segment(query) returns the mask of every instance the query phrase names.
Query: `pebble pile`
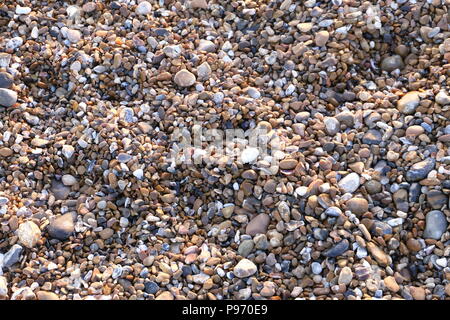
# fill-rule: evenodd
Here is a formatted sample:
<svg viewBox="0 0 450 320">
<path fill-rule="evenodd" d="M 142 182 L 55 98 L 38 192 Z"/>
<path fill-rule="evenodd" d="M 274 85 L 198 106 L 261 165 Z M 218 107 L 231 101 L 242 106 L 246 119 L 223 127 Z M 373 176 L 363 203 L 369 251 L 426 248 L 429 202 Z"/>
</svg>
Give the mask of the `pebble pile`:
<svg viewBox="0 0 450 320">
<path fill-rule="evenodd" d="M 181 300 L 186 299 L 319 299 L 390 299 L 441 300 L 450 298 L 450 201 L 450 0 L 319 0 L 226 1 L 222 0 L 164 0 L 70 1 L 6 0 L 0 2 L 0 299 L 25 300 L 131 299 Z M 204 128 L 229 129 L 263 127 L 276 133 L 287 147 L 278 166 L 269 167 L 254 149 L 247 149 L 240 160 L 218 164 L 170 165 L 171 135 L 176 127 L 190 128 L 200 122 Z"/>
</svg>

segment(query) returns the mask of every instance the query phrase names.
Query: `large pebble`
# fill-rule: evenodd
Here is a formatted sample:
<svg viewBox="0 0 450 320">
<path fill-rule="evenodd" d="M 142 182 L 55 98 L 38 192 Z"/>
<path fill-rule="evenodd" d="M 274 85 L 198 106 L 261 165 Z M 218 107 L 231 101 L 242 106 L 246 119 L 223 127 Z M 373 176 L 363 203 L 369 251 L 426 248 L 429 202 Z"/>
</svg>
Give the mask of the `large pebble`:
<svg viewBox="0 0 450 320">
<path fill-rule="evenodd" d="M 439 240 L 444 232 L 447 230 L 448 225 L 445 214 L 442 211 L 434 210 L 429 212 L 426 216 L 426 225 L 425 230 L 423 234 L 423 238 L 428 239 L 432 239 Z"/>
<path fill-rule="evenodd" d="M 28 221 L 23 223 L 19 226 L 18 231 L 19 242 L 28 248 L 33 248 L 41 238 L 41 231 L 39 227 L 33 222 L 32 221 Z"/>
<path fill-rule="evenodd" d="M 381 66 L 381 68 L 382 70 L 390 72 L 396 69 L 403 69 L 404 65 L 402 57 L 399 55 L 395 55 L 387 57 L 382 61 Z"/>
<path fill-rule="evenodd" d="M 50 189 L 54 196 L 56 200 L 66 200 L 71 190 L 70 187 L 65 186 L 64 184 L 58 181 L 54 180 L 52 182 L 51 189 Z"/>
<path fill-rule="evenodd" d="M 245 278 L 250 276 L 256 273 L 257 271 L 257 266 L 251 261 L 247 259 L 243 259 L 239 261 L 239 262 L 234 268 L 233 274 L 234 273 L 236 277 L 241 278 Z"/>
<path fill-rule="evenodd" d="M 65 240 L 70 237 L 70 236 L 74 231 L 75 226 L 74 224 L 73 217 L 72 213 L 67 213 L 63 215 L 58 217 L 51 221 L 48 228 L 48 232 L 51 237 L 61 240 Z"/>
<path fill-rule="evenodd" d="M 270 220 L 270 216 L 264 213 L 261 213 L 256 216 L 251 220 L 250 221 L 246 227 L 246 234 L 253 236 L 254 236 L 259 233 L 266 233 Z"/>
<path fill-rule="evenodd" d="M 6 89 L 10 88 L 13 84 L 13 76 L 10 74 L 6 72 L 0 72 L 0 88 L 4 88 Z"/>
<path fill-rule="evenodd" d="M 344 190 L 345 193 L 352 193 L 356 191 L 360 185 L 360 179 L 358 174 L 353 172 L 353 173 L 348 174 L 338 182 L 339 187 Z"/>
<path fill-rule="evenodd" d="M 177 72 L 174 77 L 174 80 L 176 84 L 182 87 L 188 87 L 193 85 L 196 81 L 195 75 L 185 69 L 184 69 Z"/>
<path fill-rule="evenodd" d="M 416 91 L 412 91 L 407 93 L 397 102 L 397 108 L 401 113 L 408 114 L 413 114 L 419 105 L 420 101 L 419 93 Z"/>
<path fill-rule="evenodd" d="M 151 13 L 152 9 L 152 5 L 147 1 L 142 1 L 144 2 L 140 2 L 136 8 L 135 11 L 138 15 L 146 15 L 150 13 Z"/>
<path fill-rule="evenodd" d="M 17 94 L 15 91 L 8 89 L 4 88 L 0 88 L 0 106 L 9 107 L 13 106 L 17 101 Z"/>
<path fill-rule="evenodd" d="M 16 263 L 19 262 L 21 253 L 23 249 L 20 245 L 16 244 L 14 244 L 4 256 L 3 259 L 3 263 L 4 267 L 10 267 Z"/>
</svg>

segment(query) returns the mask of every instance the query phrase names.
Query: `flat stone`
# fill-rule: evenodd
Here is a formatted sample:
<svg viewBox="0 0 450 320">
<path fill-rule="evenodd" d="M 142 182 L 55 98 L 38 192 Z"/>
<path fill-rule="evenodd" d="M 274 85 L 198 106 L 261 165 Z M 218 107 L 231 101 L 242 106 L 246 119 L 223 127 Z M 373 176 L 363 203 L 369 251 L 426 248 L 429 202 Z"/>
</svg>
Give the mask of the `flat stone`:
<svg viewBox="0 0 450 320">
<path fill-rule="evenodd" d="M 75 227 L 72 213 L 67 213 L 65 214 L 60 216 L 56 218 L 51 221 L 48 227 L 48 232 L 51 237 L 54 238 L 61 240 L 65 240 L 69 238 L 71 236 L 74 231 Z"/>
<path fill-rule="evenodd" d="M 392 55 L 394 56 L 385 57 L 381 63 L 381 69 L 388 72 L 394 71 L 396 69 L 403 69 L 404 67 L 404 63 L 402 57 L 399 55 Z"/>
<path fill-rule="evenodd" d="M 362 139 L 363 144 L 376 145 L 382 142 L 382 135 L 380 131 L 372 129 L 369 129 L 364 135 Z"/>
<path fill-rule="evenodd" d="M 356 191 L 359 187 L 360 185 L 360 179 L 358 174 L 353 172 L 353 173 L 348 174 L 339 181 L 338 184 L 339 187 L 344 190 L 345 193 L 352 193 Z"/>
<path fill-rule="evenodd" d="M 19 262 L 21 253 L 23 249 L 20 245 L 16 244 L 14 244 L 4 256 L 3 259 L 3 266 L 8 268 L 12 266 L 16 263 Z"/>
<path fill-rule="evenodd" d="M 413 91 L 406 93 L 397 103 L 397 108 L 401 113 L 408 114 L 413 114 L 419 105 L 420 101 L 419 92 L 415 91 Z"/>
<path fill-rule="evenodd" d="M 234 268 L 233 272 L 236 277 L 241 278 L 245 278 L 250 276 L 256 273 L 257 271 L 257 266 L 251 261 L 247 259 L 243 259 L 239 261 L 239 262 Z"/>
<path fill-rule="evenodd" d="M 0 106 L 9 107 L 13 106 L 17 101 L 17 93 L 14 91 L 9 89 L 1 88 L 0 89 Z"/>
<path fill-rule="evenodd" d="M 367 242 L 366 245 L 369 252 L 373 258 L 377 261 L 379 265 L 385 267 L 389 265 L 389 262 L 390 260 L 387 254 L 381 249 L 371 242 Z"/>
<path fill-rule="evenodd" d="M 270 216 L 264 213 L 262 213 L 257 215 L 252 219 L 250 221 L 246 227 L 246 234 L 253 236 L 254 236 L 259 233 L 264 234 L 266 233 L 268 227 L 270 222 Z"/>
<path fill-rule="evenodd" d="M 110 238 L 114 235 L 114 230 L 113 230 L 110 228 L 106 228 L 102 230 L 99 233 L 100 237 L 104 240 L 106 240 Z"/>
<path fill-rule="evenodd" d="M 185 69 L 178 71 L 175 75 L 174 80 L 177 85 L 183 87 L 189 87 L 195 84 L 196 80 L 195 75 Z"/>
<path fill-rule="evenodd" d="M 284 159 L 279 163 L 279 167 L 282 169 L 286 170 L 290 170 L 295 168 L 297 166 L 298 162 L 296 159 Z"/>
<path fill-rule="evenodd" d="M 36 294 L 37 299 L 40 300 L 59 300 L 59 299 L 58 295 L 52 292 L 44 291 L 38 291 Z"/>
<path fill-rule="evenodd" d="M 347 251 L 349 247 L 349 241 L 346 239 L 344 239 L 333 246 L 329 249 L 325 250 L 322 254 L 327 257 L 337 257 L 341 255 Z"/>
<path fill-rule="evenodd" d="M 12 75 L 6 72 L 0 72 L 0 88 L 2 88 L 9 89 L 13 84 L 14 80 Z"/>
<path fill-rule="evenodd" d="M 23 223 L 19 225 L 18 232 L 19 242 L 23 245 L 28 248 L 33 248 L 41 238 L 41 231 L 39 227 L 33 222 L 32 221 L 28 221 Z"/>
<path fill-rule="evenodd" d="M 445 215 L 442 211 L 434 210 L 427 213 L 426 218 L 426 225 L 425 230 L 423 234 L 423 238 L 428 239 L 432 239 L 439 240 L 444 232 L 446 232 L 448 224 Z"/>
<path fill-rule="evenodd" d="M 406 173 L 406 180 L 410 182 L 413 182 L 425 179 L 430 171 L 434 169 L 435 163 L 436 162 L 434 158 L 427 158 L 427 159 L 416 163 L 411 166 Z"/>
</svg>

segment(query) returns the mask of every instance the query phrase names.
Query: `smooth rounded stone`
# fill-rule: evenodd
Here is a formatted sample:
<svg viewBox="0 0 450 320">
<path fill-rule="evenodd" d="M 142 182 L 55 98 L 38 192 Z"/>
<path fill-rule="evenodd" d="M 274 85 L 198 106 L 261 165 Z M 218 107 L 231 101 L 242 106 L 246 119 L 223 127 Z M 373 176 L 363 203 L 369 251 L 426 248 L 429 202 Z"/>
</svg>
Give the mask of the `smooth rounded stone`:
<svg viewBox="0 0 450 320">
<path fill-rule="evenodd" d="M 17 101 L 17 93 L 14 91 L 9 89 L 1 88 L 0 89 L 0 106 L 9 107 L 13 106 Z"/>
<path fill-rule="evenodd" d="M 54 238 L 61 240 L 65 240 L 69 238 L 72 234 L 74 232 L 75 226 L 72 213 L 67 213 L 65 214 L 60 216 L 56 218 L 51 221 L 48 227 L 48 232 L 51 237 Z"/>
<path fill-rule="evenodd" d="M 61 179 L 62 183 L 66 186 L 72 186 L 76 184 L 77 184 L 77 180 L 74 176 L 66 174 L 67 175 L 63 175 Z"/>
<path fill-rule="evenodd" d="M 414 182 L 419 181 L 425 179 L 430 171 L 434 169 L 435 165 L 435 161 L 436 162 L 434 158 L 428 158 L 424 160 L 416 163 L 411 166 L 406 173 L 406 180 L 410 182 Z"/>
<path fill-rule="evenodd" d="M 258 158 L 259 154 L 259 150 L 256 148 L 250 147 L 246 147 L 242 152 L 240 156 L 241 160 L 243 164 L 249 163 L 253 163 Z"/>
<path fill-rule="evenodd" d="M 419 201 L 419 197 L 421 193 L 421 185 L 418 183 L 412 183 L 409 189 L 409 196 L 408 198 L 409 202 L 417 202 Z"/>
<path fill-rule="evenodd" d="M 139 3 L 135 10 L 136 14 L 141 15 L 146 15 L 151 13 L 152 9 L 152 5 L 147 1 L 144 1 Z"/>
<path fill-rule="evenodd" d="M 312 29 L 313 25 L 311 22 L 304 22 L 306 23 L 301 23 L 297 24 L 297 28 L 302 32 L 304 33 L 308 32 Z"/>
<path fill-rule="evenodd" d="M 38 300 L 59 300 L 59 299 L 58 295 L 52 292 L 44 291 L 41 290 L 36 293 L 36 296 Z"/>
<path fill-rule="evenodd" d="M 224 217 L 228 219 L 229 218 L 231 217 L 234 211 L 235 207 L 235 205 L 233 204 L 225 204 L 222 209 L 222 213 Z"/>
<path fill-rule="evenodd" d="M 316 46 L 321 47 L 325 46 L 327 43 L 329 39 L 329 35 L 330 36 L 328 31 L 323 31 L 325 30 L 321 31 L 320 31 L 315 34 L 315 38 L 314 39 Z"/>
<path fill-rule="evenodd" d="M 247 170 L 246 170 L 242 172 L 241 177 L 245 179 L 251 180 L 255 180 L 257 179 L 257 175 L 255 171 L 251 169 Z"/>
<path fill-rule="evenodd" d="M 440 91 L 435 97 L 435 101 L 440 105 L 446 105 L 450 104 L 450 98 L 444 91 Z"/>
<path fill-rule="evenodd" d="M 177 72 L 174 77 L 174 81 L 178 86 L 183 87 L 187 87 L 191 86 L 196 83 L 196 78 L 194 74 L 185 69 L 184 69 Z"/>
<path fill-rule="evenodd" d="M 382 135 L 380 131 L 372 129 L 369 129 L 364 135 L 362 139 L 362 142 L 365 144 L 373 145 L 374 144 L 380 144 L 382 140 Z"/>
<path fill-rule="evenodd" d="M 155 282 L 153 281 L 149 281 L 144 284 L 145 288 L 145 292 L 149 294 L 156 294 L 160 289 L 159 285 Z"/>
<path fill-rule="evenodd" d="M 253 240 L 249 239 L 250 240 L 246 240 L 242 241 L 238 248 L 238 252 L 241 256 L 246 257 L 251 253 L 254 247 L 254 243 Z"/>
<path fill-rule="evenodd" d="M 351 198 L 353 199 L 349 199 L 346 203 L 347 209 L 351 211 L 354 214 L 360 215 L 366 213 L 368 210 L 368 202 L 366 199 L 360 198 Z"/>
<path fill-rule="evenodd" d="M 20 225 L 18 229 L 18 234 L 19 242 L 23 245 L 28 248 L 33 248 L 41 238 L 41 231 L 39 227 L 33 222 L 32 221 L 28 221 L 21 224 Z"/>
<path fill-rule="evenodd" d="M 408 137 L 414 137 L 418 136 L 423 133 L 424 133 L 424 129 L 422 126 L 414 125 L 407 128 L 405 134 Z"/>
<path fill-rule="evenodd" d="M 206 0 L 191 0 L 190 3 L 191 8 L 207 9 L 208 8 L 208 4 Z"/>
<path fill-rule="evenodd" d="M 17 5 L 15 11 L 16 14 L 21 15 L 28 15 L 31 11 L 32 9 L 29 7 L 24 7 Z"/>
<path fill-rule="evenodd" d="M 326 117 L 324 120 L 325 128 L 328 135 L 332 136 L 337 134 L 340 130 L 340 124 L 338 120 L 336 118 L 332 117 Z"/>
<path fill-rule="evenodd" d="M 67 39 L 72 43 L 78 43 L 81 39 L 81 32 L 77 30 L 73 29 L 68 29 L 67 32 Z"/>
<path fill-rule="evenodd" d="M 82 10 L 87 13 L 90 13 L 96 10 L 97 8 L 95 2 L 88 2 L 86 3 L 82 6 Z"/>
<path fill-rule="evenodd" d="M 401 113 L 408 114 L 413 114 L 419 105 L 420 101 L 419 92 L 415 91 L 413 91 L 406 93 L 397 103 L 397 108 Z"/>
<path fill-rule="evenodd" d="M 358 174 L 353 172 L 353 173 L 348 174 L 339 181 L 338 184 L 339 188 L 343 189 L 345 193 L 352 193 L 356 191 L 359 188 L 360 184 L 360 178 Z"/>
<path fill-rule="evenodd" d="M 0 298 L 6 298 L 8 295 L 8 285 L 7 280 L 4 276 L 0 276 Z"/>
<path fill-rule="evenodd" d="M 325 214 L 332 217 L 339 217 L 342 213 L 341 209 L 337 207 L 333 206 L 331 206 L 325 210 Z"/>
<path fill-rule="evenodd" d="M 383 59 L 381 63 L 381 69 L 385 71 L 389 72 L 393 71 L 397 69 L 403 69 L 404 67 L 404 63 L 402 57 L 399 55 L 392 55 L 394 56 L 390 56 Z"/>
<path fill-rule="evenodd" d="M 365 187 L 367 192 L 372 195 L 375 194 L 380 193 L 382 190 L 382 185 L 379 181 L 375 180 L 369 180 L 364 183 L 364 187 Z"/>
<path fill-rule="evenodd" d="M 0 72 L 0 88 L 3 88 L 8 89 L 13 85 L 14 81 L 13 76 L 10 74 L 6 72 Z"/>
<path fill-rule="evenodd" d="M 426 226 L 423 235 L 423 239 L 432 239 L 439 240 L 444 232 L 446 232 L 448 224 L 444 213 L 438 210 L 434 210 L 427 213 L 426 218 Z"/>
<path fill-rule="evenodd" d="M 12 266 L 16 263 L 19 262 L 21 253 L 23 249 L 22 246 L 18 245 L 19 244 L 14 244 L 3 257 L 3 266 L 8 268 Z"/>
<path fill-rule="evenodd" d="M 106 228 L 102 230 L 99 233 L 100 237 L 104 240 L 106 240 L 110 238 L 114 235 L 114 230 L 110 228 Z"/>
<path fill-rule="evenodd" d="M 5 158 L 11 156 L 13 154 L 13 150 L 9 149 L 11 148 L 0 148 L 0 157 L 4 157 Z"/>
<path fill-rule="evenodd" d="M 284 170 L 289 170 L 293 169 L 297 166 L 298 162 L 298 160 L 294 159 L 284 159 L 279 163 L 279 167 Z"/>
<path fill-rule="evenodd" d="M 350 111 L 344 111 L 338 114 L 334 117 L 340 122 L 338 123 L 343 124 L 348 127 L 353 127 L 355 123 L 355 118 L 354 114 Z"/>
<path fill-rule="evenodd" d="M 251 261 L 247 259 L 243 259 L 239 261 L 239 262 L 234 268 L 233 272 L 236 277 L 241 278 L 245 278 L 250 276 L 256 273 L 257 271 L 257 266 Z"/>
<path fill-rule="evenodd" d="M 440 209 L 445 205 L 446 205 L 449 199 L 449 197 L 440 191 L 438 190 L 432 190 L 428 192 L 427 196 L 427 200 L 428 204 L 433 208 L 431 209 Z"/>
<path fill-rule="evenodd" d="M 246 227 L 246 229 L 245 233 L 251 236 L 255 236 L 257 234 L 265 234 L 269 225 L 270 221 L 270 216 L 264 213 L 262 213 L 257 215 L 252 219 L 250 221 Z"/>
<path fill-rule="evenodd" d="M 341 271 L 338 278 L 338 284 L 349 285 L 353 278 L 353 273 L 351 269 L 348 267 L 343 267 Z"/>
<path fill-rule="evenodd" d="M 397 209 L 404 212 L 408 212 L 409 210 L 408 195 L 408 191 L 404 189 L 400 189 L 393 193 L 393 200 Z"/>
<path fill-rule="evenodd" d="M 321 273 L 323 269 L 320 263 L 317 262 L 313 262 L 311 265 L 311 269 L 313 273 L 317 275 L 321 274 Z"/>
<path fill-rule="evenodd" d="M 217 48 L 216 49 L 216 44 L 215 46 L 214 42 L 213 42 L 209 40 L 201 39 L 197 48 L 197 50 L 202 51 L 211 52 L 215 52 Z"/>
<path fill-rule="evenodd" d="M 259 99 L 261 96 L 261 94 L 258 89 L 251 87 L 247 87 L 245 91 L 251 98 L 255 99 Z"/>
<path fill-rule="evenodd" d="M 205 80 L 209 79 L 212 72 L 210 65 L 209 66 L 208 62 L 204 62 L 199 66 L 197 68 L 197 75 L 200 81 L 201 80 Z"/>
<path fill-rule="evenodd" d="M 322 252 L 322 254 L 326 257 L 330 257 L 334 258 L 339 256 L 346 252 L 348 250 L 349 246 L 349 241 L 346 239 L 344 239 L 336 244 L 330 248 Z"/>
</svg>

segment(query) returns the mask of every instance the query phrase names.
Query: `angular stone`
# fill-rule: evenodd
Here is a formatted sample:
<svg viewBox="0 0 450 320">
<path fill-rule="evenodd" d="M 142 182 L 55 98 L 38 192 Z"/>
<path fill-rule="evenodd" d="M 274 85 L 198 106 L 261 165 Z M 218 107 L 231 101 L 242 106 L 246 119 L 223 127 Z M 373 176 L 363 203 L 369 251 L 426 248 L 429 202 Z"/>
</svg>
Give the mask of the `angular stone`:
<svg viewBox="0 0 450 320">
<path fill-rule="evenodd" d="M 211 52 L 215 52 L 216 50 L 216 46 L 213 42 L 209 40 L 201 39 L 197 48 L 197 50 L 202 51 Z"/>
<path fill-rule="evenodd" d="M 197 75 L 200 81 L 201 80 L 205 80 L 209 79 L 210 76 L 212 71 L 210 66 L 207 62 L 203 62 L 200 66 L 197 67 Z"/>
<path fill-rule="evenodd" d="M 0 88 L 3 88 L 8 89 L 12 86 L 14 81 L 13 80 L 13 76 L 10 74 L 6 72 L 0 72 Z"/>
<path fill-rule="evenodd" d="M 51 189 L 50 189 L 54 196 L 56 200 L 66 200 L 71 190 L 70 188 L 66 186 L 62 183 L 58 181 L 54 180 L 52 182 Z"/>
<path fill-rule="evenodd" d="M 15 263 L 19 262 L 21 253 L 23 249 L 20 245 L 16 244 L 10 248 L 10 250 L 4 255 L 3 260 L 3 266 L 8 268 L 15 264 Z"/>
<path fill-rule="evenodd" d="M 432 209 L 440 209 L 445 205 L 446 205 L 449 199 L 449 197 L 440 191 L 438 190 L 432 190 L 428 192 L 427 197 L 427 201 L 429 205 L 430 205 Z"/>
<path fill-rule="evenodd" d="M 32 221 L 28 221 L 23 223 L 19 225 L 18 232 L 19 242 L 28 248 L 33 248 L 41 238 L 41 231 L 39 227 L 33 222 Z"/>
<path fill-rule="evenodd" d="M 253 236 L 254 236 L 259 233 L 264 234 L 266 233 L 268 226 L 270 222 L 270 216 L 264 213 L 261 213 L 256 216 L 251 220 L 250 221 L 246 227 L 246 234 Z"/>
<path fill-rule="evenodd" d="M 370 130 L 368 130 L 364 135 L 362 139 L 363 144 L 376 145 L 382 142 L 382 136 L 380 131 L 372 129 Z"/>
<path fill-rule="evenodd" d="M 48 228 L 48 232 L 51 237 L 56 238 L 60 240 L 65 240 L 69 238 L 72 234 L 74 231 L 75 227 L 72 213 L 67 213 L 65 214 L 60 216 L 56 218 L 51 221 Z"/>
<path fill-rule="evenodd" d="M 371 242 L 367 242 L 367 248 L 372 257 L 377 261 L 379 265 L 385 267 L 389 265 L 390 260 L 388 255 L 381 249 Z"/>
<path fill-rule="evenodd" d="M 247 259 L 243 259 L 239 261 L 239 262 L 234 268 L 233 272 L 236 277 L 241 278 L 245 278 L 250 276 L 256 273 L 257 271 L 257 266 L 251 261 Z"/>
</svg>

